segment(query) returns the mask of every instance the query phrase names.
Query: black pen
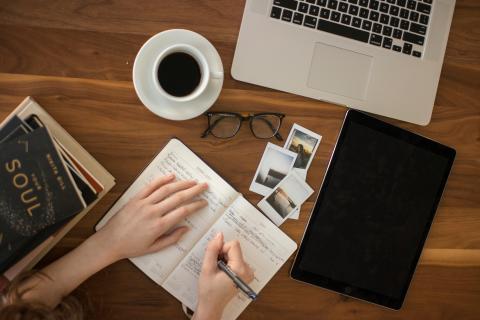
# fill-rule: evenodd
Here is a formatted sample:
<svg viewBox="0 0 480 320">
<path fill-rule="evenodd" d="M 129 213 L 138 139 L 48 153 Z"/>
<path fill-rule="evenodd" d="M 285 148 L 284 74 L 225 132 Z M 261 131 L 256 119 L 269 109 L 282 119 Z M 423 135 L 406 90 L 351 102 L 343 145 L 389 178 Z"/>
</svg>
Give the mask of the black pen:
<svg viewBox="0 0 480 320">
<path fill-rule="evenodd" d="M 220 269 L 221 270 L 226 273 L 226 274 L 234 283 L 237 287 L 247 295 L 250 299 L 255 300 L 257 297 L 257 295 L 250 286 L 249 286 L 232 270 L 230 268 L 223 260 L 218 260 L 217 265 Z"/>
</svg>

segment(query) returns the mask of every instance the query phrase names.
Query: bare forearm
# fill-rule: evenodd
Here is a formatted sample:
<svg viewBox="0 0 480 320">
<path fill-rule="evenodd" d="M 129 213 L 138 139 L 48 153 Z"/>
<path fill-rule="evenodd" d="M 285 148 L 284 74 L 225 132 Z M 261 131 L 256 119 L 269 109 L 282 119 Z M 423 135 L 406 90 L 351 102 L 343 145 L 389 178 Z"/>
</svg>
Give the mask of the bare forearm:
<svg viewBox="0 0 480 320">
<path fill-rule="evenodd" d="M 193 317 L 192 320 L 220 320 L 222 315 L 223 308 L 218 308 L 210 306 L 198 306 L 196 311 L 195 312 Z"/>
<path fill-rule="evenodd" d="M 118 260 L 114 253 L 108 247 L 109 242 L 101 231 L 93 235 L 71 252 L 44 268 L 42 272 L 47 277 L 35 277 L 25 283 L 25 288 L 31 288 L 25 295 L 24 299 L 39 301 L 54 308 L 61 300 L 65 296 L 71 292 L 92 275 Z"/>
<path fill-rule="evenodd" d="M 175 181 L 175 175 L 166 175 L 155 180 L 136 195 L 98 232 L 93 235 L 77 248 L 41 271 L 47 276 L 36 275 L 31 277 L 21 284 L 20 291 L 25 292 L 23 299 L 29 301 L 36 301 L 54 307 L 67 295 L 89 277 L 103 268 L 116 261 L 123 258 L 141 256 L 159 251 L 175 243 L 188 231 L 188 227 L 178 227 L 179 223 L 188 216 L 207 206 L 206 200 L 196 200 L 209 186 L 205 183 L 198 183 L 194 181 Z"/>
</svg>

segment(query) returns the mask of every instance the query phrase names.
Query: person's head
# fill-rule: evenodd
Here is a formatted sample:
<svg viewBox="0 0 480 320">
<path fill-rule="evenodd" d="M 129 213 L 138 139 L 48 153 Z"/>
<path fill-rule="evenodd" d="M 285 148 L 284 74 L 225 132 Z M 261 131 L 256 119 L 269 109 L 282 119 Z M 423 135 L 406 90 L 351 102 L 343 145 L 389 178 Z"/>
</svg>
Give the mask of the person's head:
<svg viewBox="0 0 480 320">
<path fill-rule="evenodd" d="M 65 297 L 57 307 L 58 308 L 53 309 L 41 303 L 29 301 L 22 299 L 25 294 L 30 289 L 20 290 L 20 284 L 28 278 L 32 276 L 45 276 L 38 273 L 28 272 L 17 277 L 5 290 L 1 297 L 0 304 L 0 320 L 82 320 L 86 318 L 84 305 L 76 298 L 72 296 Z"/>
<path fill-rule="evenodd" d="M 302 153 L 304 150 L 304 148 L 302 144 L 299 144 L 298 147 L 299 153 Z"/>
</svg>

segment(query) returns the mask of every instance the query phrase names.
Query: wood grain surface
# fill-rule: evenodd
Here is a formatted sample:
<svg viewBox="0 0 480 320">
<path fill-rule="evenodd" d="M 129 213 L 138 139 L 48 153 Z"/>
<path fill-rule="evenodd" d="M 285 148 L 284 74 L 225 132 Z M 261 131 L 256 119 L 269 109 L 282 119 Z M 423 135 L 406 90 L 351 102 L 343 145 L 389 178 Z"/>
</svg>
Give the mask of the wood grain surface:
<svg viewBox="0 0 480 320">
<path fill-rule="evenodd" d="M 308 183 L 318 192 L 346 110 L 341 107 L 236 81 L 229 75 L 245 1 L 219 0 L 170 0 L 148 1 L 117 0 L 77 1 L 0 0 L 0 119 L 4 117 L 28 95 L 32 96 L 101 163 L 117 178 L 117 185 L 94 210 L 81 221 L 42 262 L 41 266 L 61 256 L 92 234 L 94 225 L 167 140 L 174 135 L 180 138 L 254 204 L 261 198 L 247 190 L 267 142 L 254 139 L 246 127 L 232 140 L 201 139 L 200 135 L 206 126 L 206 119 L 201 117 L 183 122 L 173 122 L 156 117 L 142 106 L 135 93 L 131 79 L 132 66 L 137 51 L 148 38 L 161 31 L 173 28 L 185 28 L 201 33 L 213 43 L 221 55 L 226 73 L 223 91 L 212 109 L 220 111 L 275 111 L 287 114 L 281 133 L 286 136 L 293 123 L 298 123 L 324 136 L 308 176 Z M 262 292 L 259 299 L 242 314 L 241 319 L 480 319 L 480 92 L 480 2 L 476 0 L 457 0 L 455 12 L 431 124 L 423 127 L 389 119 L 387 121 L 454 147 L 458 151 L 454 167 L 402 310 L 395 312 L 289 279 L 291 258 Z M 79 288 L 91 299 L 95 319 L 184 319 L 179 303 L 127 261 L 121 261 L 96 274 Z M 289 221 L 281 227 L 293 240 L 300 241 L 313 204 L 311 200 L 304 205 L 299 221 Z"/>
</svg>

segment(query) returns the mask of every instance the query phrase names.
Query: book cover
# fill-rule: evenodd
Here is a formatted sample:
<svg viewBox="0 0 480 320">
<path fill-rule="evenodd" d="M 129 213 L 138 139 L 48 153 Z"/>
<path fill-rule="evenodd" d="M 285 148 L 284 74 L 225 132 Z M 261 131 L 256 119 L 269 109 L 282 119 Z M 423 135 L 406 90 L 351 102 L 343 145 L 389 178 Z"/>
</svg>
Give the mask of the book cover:
<svg viewBox="0 0 480 320">
<path fill-rule="evenodd" d="M 67 169 L 70 173 L 74 181 L 81 193 L 83 198 L 87 205 L 89 205 L 94 202 L 97 198 L 98 192 L 90 185 L 86 179 L 75 167 L 75 166 L 68 157 L 66 153 L 63 149 L 63 146 L 59 145 L 54 136 L 54 142 L 58 147 L 60 154 L 61 159 L 66 163 Z M 24 121 L 33 130 L 40 128 L 46 127 L 36 115 L 32 115 Z"/>
<path fill-rule="evenodd" d="M 29 133 L 41 127 L 45 127 L 35 114 L 23 121 L 15 115 L 4 127 L 0 128 L 0 138 L 4 136 L 0 143 L 7 142 Z M 88 205 L 94 202 L 97 197 L 97 192 L 81 175 L 74 167 L 67 155 L 63 151 L 60 145 L 59 147 L 54 139 L 54 142 L 60 152 L 60 157 L 64 162 L 73 179 L 73 180 L 80 191 L 85 202 Z M 9 134 L 8 130 L 12 130 Z"/>
<path fill-rule="evenodd" d="M 21 119 L 16 116 L 13 116 L 5 125 L 0 128 L 0 143 L 4 142 L 8 140 L 11 140 L 29 132 L 30 131 L 27 124 L 22 121 Z"/>
<path fill-rule="evenodd" d="M 0 270 L 2 271 L 19 258 L 15 255 L 27 243 L 48 228 L 58 229 L 59 224 L 66 221 L 85 208 L 85 204 L 72 180 L 46 128 L 39 128 L 34 131 L 24 135 L 12 141 L 1 144 L 2 153 L 0 155 L 0 179 L 1 183 L 0 202 Z"/>
</svg>

